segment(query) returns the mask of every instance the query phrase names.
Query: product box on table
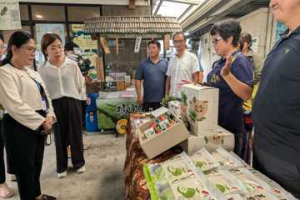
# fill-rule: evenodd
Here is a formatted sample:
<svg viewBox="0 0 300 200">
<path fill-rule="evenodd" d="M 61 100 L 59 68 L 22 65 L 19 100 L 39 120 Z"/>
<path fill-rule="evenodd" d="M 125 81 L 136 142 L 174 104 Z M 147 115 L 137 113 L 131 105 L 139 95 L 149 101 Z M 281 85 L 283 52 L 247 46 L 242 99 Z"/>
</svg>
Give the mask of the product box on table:
<svg viewBox="0 0 300 200">
<path fill-rule="evenodd" d="M 208 133 L 210 134 L 204 134 L 200 136 L 197 136 L 191 135 L 188 139 L 181 143 L 181 146 L 185 151 L 188 155 L 191 155 L 198 151 L 202 148 L 206 148 L 209 152 L 215 151 L 218 147 L 222 147 L 228 151 L 232 151 L 234 148 L 235 141 L 233 133 L 230 132 L 219 126 L 217 126 L 217 130 L 214 134 Z"/>
<path fill-rule="evenodd" d="M 168 103 L 168 107 L 170 111 L 176 115 L 181 119 L 181 105 L 180 101 L 171 101 Z"/>
<path fill-rule="evenodd" d="M 166 108 L 163 107 L 159 109 L 152 112 L 153 116 L 155 116 L 151 120 L 137 128 L 140 145 L 147 157 L 151 159 L 171 148 L 183 141 L 187 139 L 190 135 L 184 124 L 177 116 L 172 113 Z"/>
<path fill-rule="evenodd" d="M 181 104 L 182 118 L 185 122 L 187 120 L 190 126 L 190 129 L 193 134 L 199 136 L 197 135 L 212 133 L 216 132 L 218 117 L 219 90 L 217 88 L 209 87 L 198 85 L 191 84 L 187 84 L 182 86 Z"/>
</svg>

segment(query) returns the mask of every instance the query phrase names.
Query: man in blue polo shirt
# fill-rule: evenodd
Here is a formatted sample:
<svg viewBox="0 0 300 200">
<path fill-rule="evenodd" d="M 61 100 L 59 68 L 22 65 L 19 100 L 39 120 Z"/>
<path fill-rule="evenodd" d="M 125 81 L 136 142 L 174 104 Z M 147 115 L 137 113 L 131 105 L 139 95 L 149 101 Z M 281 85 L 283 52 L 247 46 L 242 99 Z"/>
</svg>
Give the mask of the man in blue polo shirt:
<svg viewBox="0 0 300 200">
<path fill-rule="evenodd" d="M 281 40 L 277 42 L 267 57 L 263 68 L 260 85 L 253 106 L 253 119 L 255 135 L 254 138 L 254 167 L 276 181 L 287 190 L 300 199 L 300 14 L 300 0 L 271 0 L 270 7 L 276 20 L 279 21 L 288 27 L 287 32 L 283 35 Z"/>
<path fill-rule="evenodd" d="M 160 107 L 160 101 L 164 98 L 165 92 L 165 81 L 166 77 L 165 75 L 167 71 L 168 67 L 168 61 L 159 57 L 159 53 L 161 48 L 160 42 L 153 40 L 148 43 L 149 58 L 141 62 L 136 71 L 136 79 L 135 84 L 137 95 L 137 102 L 142 105 L 145 111 L 154 110 Z M 143 80 L 144 96 L 142 94 L 141 86 Z"/>
</svg>

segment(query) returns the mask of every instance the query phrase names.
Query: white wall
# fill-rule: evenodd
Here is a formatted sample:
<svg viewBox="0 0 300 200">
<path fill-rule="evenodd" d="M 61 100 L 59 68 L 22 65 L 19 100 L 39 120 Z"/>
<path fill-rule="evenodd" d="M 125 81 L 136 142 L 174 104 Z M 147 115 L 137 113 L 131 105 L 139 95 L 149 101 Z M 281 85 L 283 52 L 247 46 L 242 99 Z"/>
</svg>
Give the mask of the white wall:
<svg viewBox="0 0 300 200">
<path fill-rule="evenodd" d="M 254 44 L 253 49 L 254 50 L 258 50 L 256 51 L 261 57 L 265 58 L 268 53 L 271 46 L 273 46 L 275 40 L 274 27 L 274 19 L 269 9 L 267 8 L 261 8 L 239 19 L 240 23 L 242 27 L 242 32 L 246 32 L 251 34 L 253 40 L 258 40 L 257 45 Z"/>
<path fill-rule="evenodd" d="M 212 42 L 211 38 L 210 33 L 206 33 L 200 37 L 201 43 L 201 47 L 200 45 L 201 50 L 200 61 L 202 66 L 204 70 L 204 74 L 205 80 L 207 75 L 211 70 L 212 69 L 212 65 L 218 58 L 219 60 L 219 56 L 217 56 L 215 52 L 211 40 Z"/>
</svg>

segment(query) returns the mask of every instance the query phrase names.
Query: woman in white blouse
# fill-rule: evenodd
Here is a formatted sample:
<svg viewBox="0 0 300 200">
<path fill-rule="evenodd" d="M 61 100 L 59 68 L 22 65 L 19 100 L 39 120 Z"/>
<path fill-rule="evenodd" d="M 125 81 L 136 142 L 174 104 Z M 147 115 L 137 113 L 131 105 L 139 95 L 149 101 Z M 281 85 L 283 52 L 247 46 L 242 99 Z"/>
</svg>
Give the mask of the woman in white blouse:
<svg viewBox="0 0 300 200">
<path fill-rule="evenodd" d="M 64 52 L 61 38 L 57 34 L 49 33 L 43 36 L 41 43 L 41 47 L 46 61 L 44 65 L 40 67 L 39 71 L 49 91 L 58 123 L 54 127 L 54 128 L 57 162 L 57 172 L 58 178 L 63 178 L 67 176 L 68 163 L 67 148 L 70 144 L 71 150 L 71 156 L 73 167 L 76 169 L 77 173 L 81 173 L 85 171 L 85 163 L 83 151 L 82 125 L 81 121 L 82 117 L 81 105 L 80 101 L 86 99 L 85 81 L 76 62 L 73 61 L 64 56 Z"/>
<path fill-rule="evenodd" d="M 2 122 L 3 137 L 5 144 L 9 160 L 17 177 L 18 187 L 21 200 L 53 200 L 57 198 L 47 195 L 41 195 L 40 180 L 39 180 L 42 167 L 44 149 L 45 137 L 51 131 L 55 116 L 50 99 L 47 93 L 46 88 L 39 74 L 27 67 L 33 64 L 35 57 L 35 42 L 29 34 L 21 31 L 14 32 L 9 40 L 6 58 L 4 59 L 0 68 L 0 102 L 3 106 L 6 112 L 3 117 Z"/>
</svg>

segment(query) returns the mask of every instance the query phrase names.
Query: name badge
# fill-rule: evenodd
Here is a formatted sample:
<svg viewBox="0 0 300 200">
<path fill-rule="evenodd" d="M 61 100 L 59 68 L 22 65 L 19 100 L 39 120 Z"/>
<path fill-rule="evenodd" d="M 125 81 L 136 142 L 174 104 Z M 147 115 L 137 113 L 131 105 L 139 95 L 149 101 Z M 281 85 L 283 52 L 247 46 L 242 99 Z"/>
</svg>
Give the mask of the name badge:
<svg viewBox="0 0 300 200">
<path fill-rule="evenodd" d="M 43 111 L 47 111 L 47 107 L 46 102 L 45 100 L 42 100 L 42 109 Z"/>
</svg>

